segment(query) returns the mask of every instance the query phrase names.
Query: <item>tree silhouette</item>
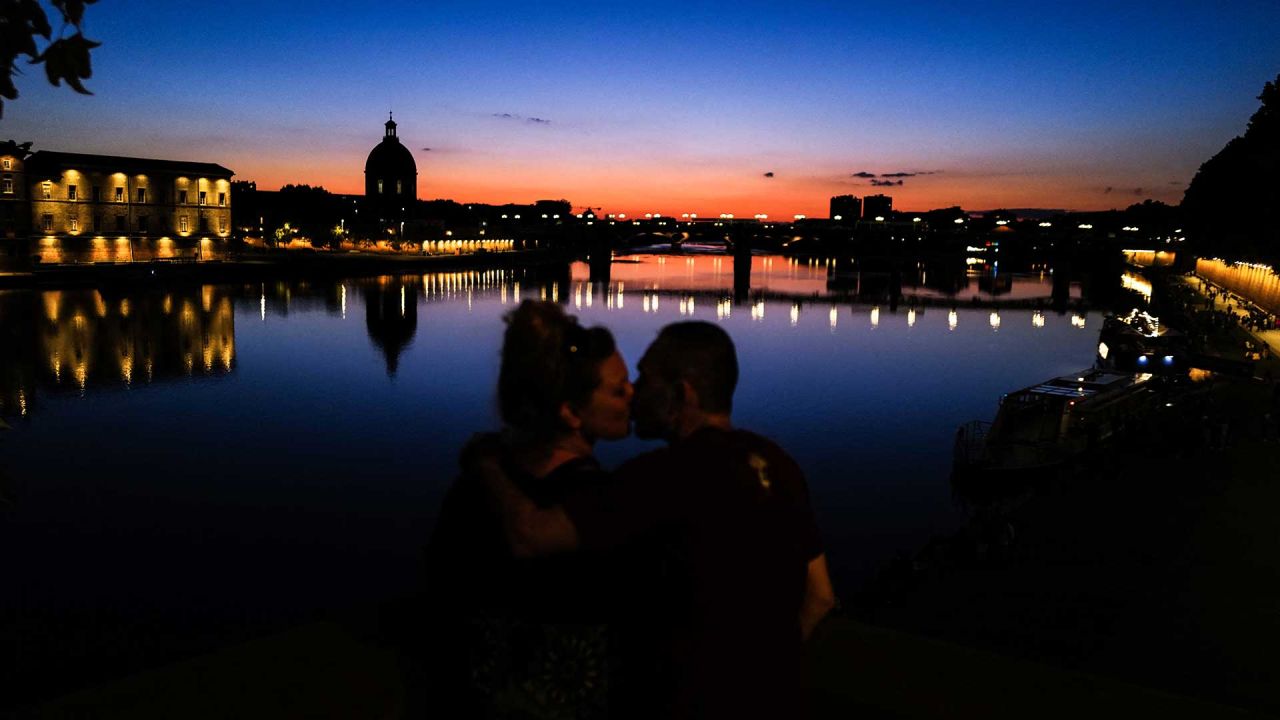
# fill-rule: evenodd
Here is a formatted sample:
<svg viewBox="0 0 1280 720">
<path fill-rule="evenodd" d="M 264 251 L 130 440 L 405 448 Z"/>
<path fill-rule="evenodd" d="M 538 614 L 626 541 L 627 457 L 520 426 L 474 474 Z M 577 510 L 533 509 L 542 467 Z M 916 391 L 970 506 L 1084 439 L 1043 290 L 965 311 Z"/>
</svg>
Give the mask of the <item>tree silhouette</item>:
<svg viewBox="0 0 1280 720">
<path fill-rule="evenodd" d="M 26 56 L 31 64 L 44 64 L 47 78 L 52 85 L 59 87 L 64 80 L 74 90 L 83 94 L 92 94 L 81 82 L 91 76 L 90 50 L 101 45 L 86 38 L 81 30 L 85 7 L 98 0 L 49 0 L 62 19 L 62 24 L 56 36 L 40 0 L 0 0 L 0 98 L 14 101 L 19 95 L 13 78 L 22 72 L 16 64 L 20 56 Z M 42 51 L 38 46 L 39 37 L 48 42 Z M 3 113 L 3 100 L 0 100 L 0 117 Z"/>
<path fill-rule="evenodd" d="M 1250 119 L 1244 134 L 1229 141 L 1224 148 L 1202 165 L 1186 191 L 1182 204 L 1189 236 L 1201 254 L 1215 254 L 1234 259 L 1280 259 L 1280 125 L 1280 74 L 1275 81 L 1266 83 L 1260 96 L 1261 106 Z"/>
</svg>

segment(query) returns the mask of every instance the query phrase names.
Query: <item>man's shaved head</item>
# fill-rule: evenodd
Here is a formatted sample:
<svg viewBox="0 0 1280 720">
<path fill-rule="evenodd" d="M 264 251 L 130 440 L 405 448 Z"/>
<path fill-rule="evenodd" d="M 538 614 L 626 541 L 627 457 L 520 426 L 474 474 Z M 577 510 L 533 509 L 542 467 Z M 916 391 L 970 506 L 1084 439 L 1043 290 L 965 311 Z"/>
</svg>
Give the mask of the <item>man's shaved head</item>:
<svg viewBox="0 0 1280 720">
<path fill-rule="evenodd" d="M 734 391 L 738 380 L 739 372 L 734 344 L 728 334 L 716 324 L 700 321 L 691 321 L 671 324 L 664 327 L 645 353 L 645 370 L 653 372 L 666 382 L 677 385 L 681 380 L 687 382 L 697 394 L 701 411 L 709 413 L 726 414 L 731 412 Z"/>
</svg>

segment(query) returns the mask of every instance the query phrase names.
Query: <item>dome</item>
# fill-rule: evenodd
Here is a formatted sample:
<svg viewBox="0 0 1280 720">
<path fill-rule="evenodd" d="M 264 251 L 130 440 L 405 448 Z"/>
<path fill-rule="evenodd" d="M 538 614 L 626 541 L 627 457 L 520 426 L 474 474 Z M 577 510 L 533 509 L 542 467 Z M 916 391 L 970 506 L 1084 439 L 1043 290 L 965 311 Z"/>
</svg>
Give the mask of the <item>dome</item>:
<svg viewBox="0 0 1280 720">
<path fill-rule="evenodd" d="M 411 177 L 417 175 L 416 163 L 409 149 L 402 144 L 394 134 L 394 127 L 392 133 L 385 136 L 380 144 L 374 147 L 367 157 L 365 168 L 365 174 L 379 174 L 389 177 Z"/>
<path fill-rule="evenodd" d="M 396 223 L 411 219 L 417 196 L 417 172 L 416 163 L 410 150 L 398 140 L 395 121 L 389 118 L 385 125 L 385 134 L 381 142 L 370 151 L 365 164 L 365 194 L 370 215 L 381 223 Z"/>
</svg>

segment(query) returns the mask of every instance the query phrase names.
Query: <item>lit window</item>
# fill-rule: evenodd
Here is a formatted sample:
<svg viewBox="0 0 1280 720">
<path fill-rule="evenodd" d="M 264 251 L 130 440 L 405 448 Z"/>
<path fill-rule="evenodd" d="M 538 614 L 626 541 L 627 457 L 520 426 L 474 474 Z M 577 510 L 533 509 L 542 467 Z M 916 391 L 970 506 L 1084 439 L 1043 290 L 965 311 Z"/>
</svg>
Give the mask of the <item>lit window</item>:
<svg viewBox="0 0 1280 720">
<path fill-rule="evenodd" d="M 78 218 L 69 218 L 69 231 L 73 233 L 79 232 L 79 223 Z"/>
<path fill-rule="evenodd" d="M 384 185 L 383 181 L 380 177 L 377 181 L 377 194 L 383 194 L 384 190 Z"/>
<path fill-rule="evenodd" d="M 202 206 L 207 204 L 207 191 L 199 191 L 198 196 L 198 204 Z"/>
<path fill-rule="evenodd" d="M 178 204 L 184 205 L 188 202 L 186 190 L 180 190 L 178 193 Z"/>
<path fill-rule="evenodd" d="M 42 184 L 42 193 L 43 199 L 51 199 L 52 184 L 47 181 Z"/>
<path fill-rule="evenodd" d="M 42 216 L 41 227 L 44 232 L 52 232 L 53 226 L 53 214 L 44 214 Z"/>
<path fill-rule="evenodd" d="M 124 188 L 120 186 L 114 187 L 114 198 L 115 202 L 124 202 Z"/>
<path fill-rule="evenodd" d="M 188 220 L 187 215 L 180 215 L 179 218 L 179 231 L 185 233 L 189 231 Z"/>
<path fill-rule="evenodd" d="M 137 188 L 136 193 L 137 200 L 135 201 L 140 204 L 147 202 L 146 201 L 146 188 Z"/>
<path fill-rule="evenodd" d="M 225 234 L 227 230 L 227 220 L 224 218 L 220 218 L 218 222 L 218 232 L 221 234 Z"/>
<path fill-rule="evenodd" d="M 12 170 L 12 158 L 6 157 L 3 160 L 3 170 Z"/>
<path fill-rule="evenodd" d="M 3 194 L 13 194 L 13 179 L 6 175 L 3 179 Z"/>
<path fill-rule="evenodd" d="M 225 192 L 218 192 L 218 205 L 226 207 L 227 202 L 227 198 Z"/>
<path fill-rule="evenodd" d="M 68 185 L 68 200 L 73 201 L 78 200 L 78 189 L 76 185 Z"/>
<path fill-rule="evenodd" d="M 396 184 L 396 193 L 401 195 L 403 191 L 402 186 L 402 181 L 397 179 Z"/>
</svg>

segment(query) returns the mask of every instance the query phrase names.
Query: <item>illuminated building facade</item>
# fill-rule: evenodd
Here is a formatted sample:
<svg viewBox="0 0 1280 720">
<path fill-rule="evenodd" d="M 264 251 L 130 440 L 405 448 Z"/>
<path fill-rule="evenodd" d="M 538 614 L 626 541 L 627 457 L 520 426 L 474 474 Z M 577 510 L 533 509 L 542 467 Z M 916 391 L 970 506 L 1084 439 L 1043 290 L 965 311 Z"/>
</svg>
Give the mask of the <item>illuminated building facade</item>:
<svg viewBox="0 0 1280 720">
<path fill-rule="evenodd" d="M 12 262 L 30 260 L 40 263 L 128 262 L 172 259 L 207 260 L 223 257 L 231 230 L 230 182 L 233 172 L 217 164 L 43 151 L 25 157 L 8 145 L 0 149 L 0 223 L 7 259 Z"/>
<path fill-rule="evenodd" d="M 368 155 L 365 167 L 365 198 L 367 210 L 382 230 L 392 228 L 398 233 L 403 231 L 402 224 L 411 219 L 417 199 L 416 191 L 417 175 L 416 163 L 410 151 L 400 141 L 397 135 L 397 124 L 390 118 L 385 124 L 385 133 L 383 139 Z"/>
</svg>

